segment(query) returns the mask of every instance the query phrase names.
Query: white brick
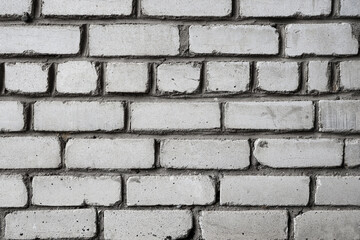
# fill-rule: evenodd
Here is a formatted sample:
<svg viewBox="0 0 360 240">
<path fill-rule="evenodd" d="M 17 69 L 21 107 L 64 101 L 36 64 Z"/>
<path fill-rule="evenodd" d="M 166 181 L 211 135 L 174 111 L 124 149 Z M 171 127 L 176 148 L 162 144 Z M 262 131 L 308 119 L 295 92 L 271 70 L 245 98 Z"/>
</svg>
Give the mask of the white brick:
<svg viewBox="0 0 360 240">
<path fill-rule="evenodd" d="M 30 93 L 42 93 L 47 91 L 48 87 L 48 73 L 49 65 L 42 63 L 6 63 L 5 66 L 5 86 L 6 90 L 11 92 Z"/>
<path fill-rule="evenodd" d="M 139 24 L 120 24 L 118 25 L 91 25 L 89 31 L 89 43 L 90 55 L 95 56 L 122 56 L 133 55 L 137 56 L 156 55 L 175 55 L 179 54 L 180 41 L 179 40 L 179 30 L 177 26 L 171 25 L 161 25 Z"/>
<path fill-rule="evenodd" d="M 360 205 L 360 176 L 347 176 L 343 177 L 339 176 L 320 176 L 316 178 L 315 205 Z"/>
<path fill-rule="evenodd" d="M 314 110 L 312 102 L 308 101 L 294 101 L 290 102 L 230 102 L 225 105 L 225 127 L 231 129 L 238 129 L 279 130 L 311 129 L 313 126 Z"/>
<path fill-rule="evenodd" d="M 200 225 L 203 239 L 210 240 L 225 240 L 234 239 L 238 240 L 261 239 L 287 239 L 287 234 L 288 216 L 286 211 L 279 211 L 275 210 L 267 211 L 202 211 L 200 217 Z"/>
<path fill-rule="evenodd" d="M 105 239 L 142 240 L 153 240 L 176 239 L 182 239 L 187 237 L 192 227 L 192 216 L 191 211 L 187 210 L 112 210 L 106 210 L 104 213 L 104 235 Z"/>
<path fill-rule="evenodd" d="M 21 175 L 0 175 L 0 183 L 1 187 L 0 196 L 0 207 L 22 207 L 26 205 L 27 203 L 27 189 L 24 183 L 23 178 Z"/>
<path fill-rule="evenodd" d="M 71 61 L 69 62 L 61 63 L 57 65 L 56 86 L 56 91 L 60 93 L 92 93 L 96 91 L 98 77 L 96 69 L 94 63 L 83 61 Z"/>
<path fill-rule="evenodd" d="M 75 54 L 79 52 L 80 36 L 80 28 L 75 26 L 61 26 L 57 25 L 49 26 L 51 25 L 25 26 L 8 25 L 10 26 L 0 26 L 0 54 Z"/>
<path fill-rule="evenodd" d="M 257 88 L 262 90 L 274 92 L 279 91 L 289 92 L 296 91 L 299 86 L 299 67 L 298 63 L 294 62 L 259 62 L 256 64 L 257 72 L 257 82 L 258 80 Z"/>
<path fill-rule="evenodd" d="M 300 215 L 295 218 L 295 240 L 306 239 L 359 239 L 360 237 L 360 211 L 354 210 L 347 210 L 341 211 L 337 210 L 331 211 L 317 211 L 310 211 Z"/>
<path fill-rule="evenodd" d="M 360 88 L 360 61 L 349 61 L 345 62 L 341 62 L 340 65 L 340 86 L 345 90 L 359 90 Z"/>
<path fill-rule="evenodd" d="M 259 139 L 255 141 L 254 156 L 260 164 L 276 168 L 298 168 L 321 167 L 333 167 L 342 165 L 343 149 L 343 142 L 336 139 Z"/>
<path fill-rule="evenodd" d="M 318 16 L 329 15 L 331 12 L 331 0 L 255 0 L 240 0 L 240 16 L 247 17 L 279 17 L 302 16 Z"/>
<path fill-rule="evenodd" d="M 247 62 L 208 62 L 206 65 L 206 81 L 207 79 L 206 88 L 206 92 L 241 92 L 245 91 L 249 89 L 250 77 L 250 64 Z"/>
<path fill-rule="evenodd" d="M 249 163 L 250 149 L 249 144 L 247 140 L 211 140 L 172 139 L 168 140 L 161 141 L 160 156 L 160 163 L 162 167 L 168 168 L 201 169 L 243 169 L 249 166 L 250 162 Z"/>
<path fill-rule="evenodd" d="M 0 114 L 0 126 L 0 131 L 19 131 L 23 130 L 24 126 L 24 117 L 23 113 L 24 109 L 22 104 L 20 102 L 12 101 L 0 101 Z"/>
<path fill-rule="evenodd" d="M 286 26 L 285 31 L 285 54 L 289 56 L 300 56 L 304 54 L 327 55 L 357 55 L 359 46 L 358 41 L 353 34 L 351 25 L 347 23 L 329 23 L 327 24 L 291 24 Z"/>
<path fill-rule="evenodd" d="M 356 132 L 360 131 L 360 124 L 359 120 L 360 118 L 360 101 L 354 100 L 344 100 L 334 101 L 323 100 L 319 101 L 320 131 L 325 132 Z"/>
<path fill-rule="evenodd" d="M 165 64 L 162 64 L 157 67 L 157 89 L 161 92 L 174 92 L 187 93 L 191 93 L 195 92 L 198 88 L 200 83 L 200 71 L 201 65 L 197 63 L 169 63 Z"/>
<path fill-rule="evenodd" d="M 309 197 L 309 178 L 304 176 L 225 176 L 221 179 L 220 188 L 220 205 L 245 205 L 256 206 L 260 205 L 271 206 L 304 206 L 308 203 Z"/>
<path fill-rule="evenodd" d="M 154 139 L 71 139 L 66 143 L 65 158 L 65 163 L 67 168 L 82 168 L 105 169 L 144 169 L 153 167 L 155 160 Z"/>
<path fill-rule="evenodd" d="M 121 178 L 117 176 L 86 176 L 82 177 L 70 176 L 36 176 L 33 178 L 32 185 L 33 191 L 32 204 L 42 206 L 80 206 L 84 204 L 90 205 L 110 206 L 121 200 Z"/>
<path fill-rule="evenodd" d="M 307 86 L 307 90 L 310 92 L 315 92 L 313 91 L 320 92 L 325 92 L 329 91 L 329 83 L 330 69 L 329 62 L 327 61 L 310 61 L 308 64 L 308 73 Z"/>
<path fill-rule="evenodd" d="M 360 2 L 357 0 L 341 0 L 340 3 L 340 15 L 343 16 L 360 16 Z"/>
<path fill-rule="evenodd" d="M 201 17 L 206 16 L 221 17 L 230 15 L 232 10 L 232 4 L 231 0 L 199 0 L 195 1 L 189 0 L 141 0 L 141 11 L 143 15 L 150 16 L 174 16 L 179 17 L 190 16 L 192 17 L 197 16 Z"/>
<path fill-rule="evenodd" d="M 6 227 L 5 230 L 5 239 L 42 239 L 73 238 L 89 238 L 95 236 L 96 232 L 96 211 L 93 209 L 74 209 L 72 210 L 46 210 L 24 211 L 17 211 L 6 215 L 5 220 Z"/>
<path fill-rule="evenodd" d="M 212 204 L 215 200 L 215 182 L 208 176 L 134 176 L 129 178 L 127 182 L 127 204 L 130 206 L 143 206 L 166 205 L 203 205 Z"/>
<path fill-rule="evenodd" d="M 58 168 L 61 162 L 60 155 L 60 143 L 57 137 L 29 137 L 0 137 L 0 160 L 1 158 L 0 168 L 5 169 L 35 168 Z"/>
<path fill-rule="evenodd" d="M 106 102 L 101 102 L 69 101 L 63 102 L 59 101 L 42 101 L 34 103 L 34 129 L 41 131 L 91 131 L 102 130 L 109 131 L 121 129 L 124 127 L 124 108 L 122 103 L 110 101 Z"/>
<path fill-rule="evenodd" d="M 46 16 L 49 15 L 60 15 L 64 16 L 79 15 L 88 15 L 92 16 L 97 15 L 109 16 L 114 15 L 130 15 L 132 12 L 132 0 L 124 0 L 120 1 L 116 0 L 103 0 L 100 2 L 97 0 L 46 0 L 42 0 L 42 14 Z"/>
<path fill-rule="evenodd" d="M 220 128 L 220 108 L 218 103 L 214 102 L 181 102 L 176 101 L 172 102 L 144 102 L 131 104 L 131 130 L 173 130 L 212 129 Z"/>
<path fill-rule="evenodd" d="M 32 1 L 30 0 L 10 0 L 12 1 L 4 0 L 0 0 L 0 7 L 1 5 L 0 11 L 0 15 L 22 15 L 24 12 L 31 13 L 32 3 Z"/>
<path fill-rule="evenodd" d="M 345 142 L 345 157 L 344 155 L 345 161 L 345 165 L 348 167 L 355 167 L 360 166 L 360 139 L 347 139 Z"/>
<path fill-rule="evenodd" d="M 212 54 L 216 53 L 221 54 L 241 54 L 246 55 L 253 54 L 276 55 L 279 51 L 279 35 L 275 28 L 268 26 L 246 25 L 211 25 L 207 26 L 191 26 L 189 30 L 190 51 L 194 53 L 207 54 Z"/>
<path fill-rule="evenodd" d="M 112 92 L 139 93 L 143 93 L 147 92 L 149 88 L 149 84 L 148 77 L 149 76 L 148 69 L 148 63 L 123 63 L 107 63 L 105 77 L 105 88 L 106 92 Z"/>
</svg>

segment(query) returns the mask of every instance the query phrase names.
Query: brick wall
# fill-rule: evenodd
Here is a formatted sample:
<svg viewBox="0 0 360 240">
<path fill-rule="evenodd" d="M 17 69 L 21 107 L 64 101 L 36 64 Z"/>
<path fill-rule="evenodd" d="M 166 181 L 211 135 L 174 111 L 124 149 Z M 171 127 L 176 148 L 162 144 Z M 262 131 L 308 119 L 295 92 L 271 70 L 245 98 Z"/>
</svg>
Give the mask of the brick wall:
<svg viewBox="0 0 360 240">
<path fill-rule="evenodd" d="M 0 239 L 83 239 L 170 240 L 178 239 L 201 240 L 282 239 L 360 239 L 360 59 L 359 54 L 360 0 L 9 0 L 0 0 L 0 184 Z"/>
</svg>

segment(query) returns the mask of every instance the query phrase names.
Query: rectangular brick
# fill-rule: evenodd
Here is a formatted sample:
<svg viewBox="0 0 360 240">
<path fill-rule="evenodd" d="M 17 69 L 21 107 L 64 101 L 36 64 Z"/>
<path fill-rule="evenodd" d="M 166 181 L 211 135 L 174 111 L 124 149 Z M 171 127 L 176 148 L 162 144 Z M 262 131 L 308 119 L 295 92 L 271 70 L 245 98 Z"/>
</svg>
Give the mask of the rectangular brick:
<svg viewBox="0 0 360 240">
<path fill-rule="evenodd" d="M 240 0 L 240 16 L 247 17 L 285 17 L 296 16 L 325 16 L 331 14 L 331 0 L 255 0 Z"/>
<path fill-rule="evenodd" d="M 252 129 L 257 130 L 301 130 L 312 129 L 314 126 L 314 108 L 312 102 L 308 101 L 293 101 L 287 102 L 279 101 L 277 102 L 228 102 L 225 106 L 225 118 L 224 123 L 226 128 L 231 129 L 241 129 L 248 130 Z"/>
<path fill-rule="evenodd" d="M 232 10 L 232 4 L 231 0 L 199 0 L 195 1 L 189 0 L 141 0 L 141 11 L 143 15 L 148 16 L 174 16 L 179 17 L 190 16 L 194 17 L 195 16 L 201 17 L 206 16 L 218 17 L 229 16 Z"/>
<path fill-rule="evenodd" d="M 205 139 L 201 140 L 195 139 L 169 139 L 161 141 L 160 154 L 160 166 L 167 168 L 192 169 L 243 169 L 248 167 L 250 163 L 250 147 L 247 140 L 212 140 Z"/>
<path fill-rule="evenodd" d="M 215 182 L 208 176 L 186 176 L 183 175 L 179 176 L 136 176 L 130 177 L 127 181 L 127 205 L 132 206 L 145 206 L 168 205 L 205 205 L 212 204 L 215 200 Z"/>
<path fill-rule="evenodd" d="M 264 206 L 303 206 L 307 205 L 309 198 L 309 184 L 310 180 L 309 177 L 301 176 L 224 176 L 220 182 L 220 205 L 227 205 Z"/>
<path fill-rule="evenodd" d="M 340 15 L 343 16 L 360 16 L 360 2 L 357 0 L 340 0 Z"/>
<path fill-rule="evenodd" d="M 360 115 L 360 101 L 354 100 L 340 100 L 336 101 L 328 100 L 320 100 L 319 103 L 319 117 L 320 131 L 325 132 L 360 132 L 360 121 L 359 123 Z"/>
<path fill-rule="evenodd" d="M 360 166 L 360 139 L 347 139 L 345 142 L 345 152 L 344 154 L 345 166 L 350 167 L 355 167 Z"/>
<path fill-rule="evenodd" d="M 110 131 L 122 129 L 124 126 L 124 107 L 122 102 L 108 101 L 97 102 L 93 101 L 86 102 L 84 101 L 39 101 L 34 104 L 34 129 L 40 131 L 95 131 L 99 130 Z"/>
<path fill-rule="evenodd" d="M 360 61 L 346 61 L 340 63 L 340 87 L 345 90 L 359 90 L 360 88 Z"/>
<path fill-rule="evenodd" d="M 129 239 L 146 240 L 169 239 L 184 239 L 188 236 L 193 224 L 191 211 L 187 210 L 104 210 L 104 235 L 105 239 Z"/>
<path fill-rule="evenodd" d="M 288 225 L 288 216 L 286 211 L 274 210 L 259 210 L 257 211 L 202 211 L 200 214 L 200 225 L 202 237 L 207 240 L 225 240 L 234 239 L 238 240 L 259 239 L 287 239 Z"/>
<path fill-rule="evenodd" d="M 327 23 L 323 24 L 290 24 L 285 27 L 285 54 L 291 57 L 305 55 L 357 55 L 359 47 L 358 41 L 353 34 L 351 25 L 347 23 Z"/>
<path fill-rule="evenodd" d="M 0 175 L 0 185 L 2 186 L 0 196 L 0 207 L 4 208 L 11 207 L 22 207 L 26 205 L 28 200 L 27 189 L 24 183 L 23 177 L 20 175 Z"/>
<path fill-rule="evenodd" d="M 279 35 L 276 29 L 270 26 L 250 25 L 217 25 L 199 26 L 195 25 L 190 27 L 189 32 L 189 36 L 190 52 L 201 54 L 235 54 L 250 55 L 248 54 L 257 55 L 261 54 L 264 55 L 276 55 L 279 51 Z"/>
<path fill-rule="evenodd" d="M 44 63 L 5 63 L 5 86 L 6 90 L 10 92 L 25 93 L 42 93 L 47 91 L 48 87 L 48 74 L 49 66 Z"/>
<path fill-rule="evenodd" d="M 275 168 L 299 168 L 322 167 L 339 167 L 342 165 L 343 153 L 343 143 L 341 140 L 333 139 L 257 139 L 254 144 L 255 145 L 254 156 L 259 163 L 263 165 Z"/>
<path fill-rule="evenodd" d="M 0 101 L 0 114 L 0 126 L 0 131 L 20 131 L 24 129 L 24 114 L 23 116 L 24 109 L 23 105 L 19 102 L 13 101 Z"/>
<path fill-rule="evenodd" d="M 300 215 L 296 217 L 294 221 L 295 227 L 295 239 L 359 239 L 360 235 L 360 211 L 356 210 L 332 210 L 326 211 L 319 210 L 317 211 L 309 211 Z"/>
<path fill-rule="evenodd" d="M 97 0 L 42 0 L 42 14 L 46 16 L 65 16 L 88 15 L 92 16 L 97 15 L 108 16 L 117 15 L 115 16 L 124 15 L 130 15 L 132 12 L 132 0 L 124 0 L 120 1 L 112 0 L 103 0 L 100 2 Z"/>
<path fill-rule="evenodd" d="M 0 54 L 23 54 L 27 55 L 40 54 L 75 54 L 79 52 L 80 46 L 80 28 L 76 26 L 42 25 L 25 26 L 15 25 L 10 25 L 6 26 L 0 26 Z"/>
<path fill-rule="evenodd" d="M 330 84 L 329 79 L 330 81 L 331 68 L 328 61 L 311 61 L 308 63 L 307 90 L 307 91 L 312 92 L 328 92 L 330 89 Z"/>
<path fill-rule="evenodd" d="M 155 163 L 155 147 L 153 139 L 85 139 L 75 138 L 68 141 L 66 145 L 65 156 L 65 163 L 67 168 L 113 169 L 143 169 L 152 168 Z"/>
<path fill-rule="evenodd" d="M 73 209 L 71 210 L 45 210 L 23 211 L 17 211 L 6 215 L 5 220 L 6 227 L 5 228 L 5 239 L 41 239 L 74 238 L 90 238 L 95 236 L 96 232 L 96 213 L 95 209 Z"/>
<path fill-rule="evenodd" d="M 10 0 L 12 1 L 6 0 L 0 0 L 0 7 L 1 5 L 0 11 L 0 15 L 10 16 L 13 15 L 22 15 L 24 12 L 31 13 L 32 3 L 32 1 L 30 0 Z"/>
<path fill-rule="evenodd" d="M 0 160 L 1 158 L 0 167 L 2 169 L 15 169 L 38 168 L 58 168 L 61 162 L 60 153 L 60 143 L 57 137 L 34 137 L 29 136 L 25 137 L 0 137 Z"/>
<path fill-rule="evenodd" d="M 166 131 L 173 130 L 193 130 L 197 129 L 208 130 L 220 128 L 220 107 L 218 103 L 214 102 L 194 102 L 174 101 L 172 102 L 138 102 L 132 103 L 130 107 L 131 111 L 131 129 L 136 131 L 143 130 L 147 131 L 152 130 L 162 130 Z"/>
<path fill-rule="evenodd" d="M 179 54 L 180 41 L 179 38 L 179 31 L 178 26 L 162 24 L 164 25 L 136 24 L 120 24 L 118 25 L 91 25 L 89 31 L 89 48 L 91 56 L 125 56 L 132 55 L 136 56 L 177 55 Z"/>
<path fill-rule="evenodd" d="M 118 176 L 85 176 L 81 177 L 71 176 L 35 176 L 32 181 L 32 187 L 33 191 L 32 204 L 42 206 L 75 206 L 90 205 L 111 206 L 121 200 L 121 178 Z"/>
<path fill-rule="evenodd" d="M 316 184 L 315 205 L 341 205 L 345 206 L 352 205 L 356 205 L 356 206 L 360 205 L 360 176 L 343 176 L 345 177 L 337 176 L 320 176 L 316 178 Z"/>
</svg>

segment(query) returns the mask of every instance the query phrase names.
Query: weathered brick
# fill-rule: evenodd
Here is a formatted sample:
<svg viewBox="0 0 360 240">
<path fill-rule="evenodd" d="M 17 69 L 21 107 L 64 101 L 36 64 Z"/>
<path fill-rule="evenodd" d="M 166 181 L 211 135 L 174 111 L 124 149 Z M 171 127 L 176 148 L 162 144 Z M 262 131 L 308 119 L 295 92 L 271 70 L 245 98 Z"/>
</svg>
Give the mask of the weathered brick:
<svg viewBox="0 0 360 240">
<path fill-rule="evenodd" d="M 255 145 L 254 156 L 260 164 L 276 168 L 298 168 L 321 167 L 333 167 L 342 165 L 343 151 L 343 142 L 336 139 L 257 139 L 254 144 Z"/>
<path fill-rule="evenodd" d="M 351 25 L 347 23 L 327 23 L 323 24 L 290 24 L 285 27 L 285 54 L 289 56 L 300 56 L 305 54 L 320 55 L 357 55 L 359 46 L 358 41 L 353 34 Z"/>
<path fill-rule="evenodd" d="M 105 239 L 131 239 L 142 240 L 179 239 L 186 238 L 193 225 L 191 211 L 187 210 L 112 210 L 106 210 L 104 213 L 104 235 Z"/>
<path fill-rule="evenodd" d="M 1 5 L 0 11 L 0 15 L 9 15 L 7 16 L 14 15 L 22 15 L 24 12 L 31 13 L 32 3 L 32 1 L 30 0 L 10 0 L 12 1 L 4 0 L 0 0 L 0 7 Z"/>
<path fill-rule="evenodd" d="M 183 175 L 179 176 L 134 176 L 129 178 L 127 182 L 127 204 L 130 206 L 145 206 L 168 205 L 203 205 L 212 204 L 215 200 L 215 182 L 208 176 L 186 176 Z"/>
<path fill-rule="evenodd" d="M 202 54 L 238 54 L 247 55 L 251 54 L 256 55 L 260 54 L 267 55 L 276 55 L 279 51 L 279 35 L 275 28 L 270 26 L 248 25 L 219 25 L 197 26 L 195 25 L 190 27 L 189 32 L 189 36 L 190 52 Z"/>
<path fill-rule="evenodd" d="M 97 0 L 46 0 L 42 0 L 42 14 L 46 16 L 58 16 L 56 15 L 65 16 L 88 15 L 92 16 L 97 15 L 107 16 L 116 15 L 130 15 L 132 12 L 132 0 L 124 0 L 120 1 L 110 0 L 103 0 L 100 2 Z"/>
<path fill-rule="evenodd" d="M 94 64 L 90 62 L 84 61 L 71 61 L 67 62 L 58 64 L 57 68 L 56 83 L 56 91 L 60 93 L 91 93 L 96 91 L 97 85 L 98 75 Z"/>
<path fill-rule="evenodd" d="M 256 64 L 257 78 L 257 88 L 267 91 L 276 92 L 276 91 L 283 92 L 289 92 L 296 91 L 299 86 L 299 67 L 298 63 L 294 62 L 259 62 Z"/>
<path fill-rule="evenodd" d="M 172 93 L 176 92 L 185 93 L 192 93 L 196 91 L 199 87 L 200 81 L 200 68 L 201 68 L 200 64 L 194 63 L 165 63 L 167 64 L 162 64 L 157 67 L 157 89 L 161 92 L 168 92 Z"/>
<path fill-rule="evenodd" d="M 213 140 L 205 139 L 201 140 L 195 139 L 168 139 L 161 142 L 160 153 L 160 165 L 165 168 L 196 169 L 243 169 L 249 166 L 250 147 L 247 140 Z"/>
<path fill-rule="evenodd" d="M 345 142 L 345 154 L 344 152 L 345 165 L 348 167 L 355 167 L 360 166 L 360 139 L 347 139 Z"/>
<path fill-rule="evenodd" d="M 224 176 L 220 182 L 220 205 L 243 205 L 260 206 L 264 205 L 269 206 L 304 206 L 308 203 L 309 197 L 309 178 L 304 176 Z"/>
<path fill-rule="evenodd" d="M 194 102 L 175 101 L 171 102 L 142 102 L 132 103 L 130 107 L 131 109 L 131 130 L 183 130 L 204 129 L 202 130 L 220 128 L 220 107 L 218 103 L 214 102 Z"/>
<path fill-rule="evenodd" d="M 281 101 L 277 102 L 228 102 L 225 106 L 225 118 L 224 123 L 226 128 L 231 129 L 246 129 L 269 130 L 295 130 L 300 129 L 304 130 L 313 128 L 314 110 L 312 102 L 308 101 L 294 101 L 286 102 Z"/>
<path fill-rule="evenodd" d="M 356 210 L 343 210 L 323 211 L 319 210 L 317 211 L 309 211 L 300 215 L 296 217 L 294 221 L 295 229 L 295 239 L 359 239 L 360 237 L 360 211 Z"/>
<path fill-rule="evenodd" d="M 68 141 L 66 145 L 65 156 L 65 163 L 67 168 L 83 168 L 106 169 L 141 169 L 152 168 L 155 162 L 154 139 L 83 139 L 75 138 Z"/>
<path fill-rule="evenodd" d="M 25 137 L 1 137 L 0 140 L 0 168 L 5 169 L 37 168 L 58 168 L 61 162 L 60 153 L 60 143 L 57 137 L 35 137 L 27 136 Z"/>
<path fill-rule="evenodd" d="M 192 17 L 197 16 L 201 17 L 206 16 L 221 17 L 230 15 L 232 10 L 232 4 L 231 0 L 199 0 L 195 1 L 189 0 L 141 0 L 141 11 L 143 15 L 150 16 L 174 16 L 179 17 L 190 16 Z"/>
<path fill-rule="evenodd" d="M 0 183 L 2 187 L 0 195 L 0 207 L 22 207 L 26 205 L 28 200 L 27 193 L 27 189 L 24 183 L 23 178 L 21 175 L 0 175 Z"/>
<path fill-rule="evenodd" d="M 149 83 L 148 76 L 149 76 L 148 69 L 148 63 L 138 63 L 116 62 L 107 63 L 106 67 L 105 80 L 105 91 L 109 93 L 115 93 L 119 92 L 130 93 L 143 93 L 147 92 L 149 87 Z"/>
<path fill-rule="evenodd" d="M 122 102 L 109 101 L 105 102 L 97 102 L 93 101 L 89 102 L 81 101 L 68 101 L 64 102 L 60 101 L 39 101 L 34 104 L 34 129 L 41 131 L 93 131 L 100 130 L 109 131 L 121 129 L 124 127 L 124 108 Z"/>
<path fill-rule="evenodd" d="M 91 25 L 89 31 L 89 45 L 90 55 L 95 56 L 120 56 L 133 55 L 137 56 L 156 55 L 175 55 L 179 54 L 180 41 L 179 40 L 179 30 L 177 26 L 171 25 L 165 25 L 156 24 L 158 25 L 142 24 L 120 24 L 118 25 Z"/>
<path fill-rule="evenodd" d="M 337 176 L 319 176 L 316 180 L 316 185 L 315 204 L 320 205 L 360 205 L 360 176 L 343 176 L 345 177 Z"/>
<path fill-rule="evenodd" d="M 6 90 L 10 92 L 29 93 L 42 93 L 47 91 L 48 87 L 48 73 L 49 65 L 41 63 L 6 63 L 5 66 L 5 86 Z"/>
<path fill-rule="evenodd" d="M 329 83 L 330 69 L 329 62 L 327 61 L 310 61 L 308 64 L 308 68 L 307 91 L 312 92 L 325 92 L 329 91 Z"/>
<path fill-rule="evenodd" d="M 319 105 L 320 131 L 325 132 L 346 132 L 344 131 L 352 132 L 356 132 L 360 131 L 360 124 L 358 120 L 360 117 L 360 101 L 354 100 L 340 100 L 336 101 L 330 100 L 320 100 Z"/>
<path fill-rule="evenodd" d="M 0 114 L 0 131 L 19 131 L 23 130 L 24 126 L 24 117 L 23 113 L 24 109 L 23 105 L 19 102 L 13 101 L 0 101 L 0 112 L 3 114 Z"/>
<path fill-rule="evenodd" d="M 331 0 L 291 0 L 293 1 L 285 0 L 256 0 L 258 1 L 250 0 L 240 0 L 240 16 L 247 17 L 279 17 L 302 16 L 320 16 L 329 15 L 331 12 Z"/>
<path fill-rule="evenodd" d="M 5 220 L 6 227 L 5 228 L 5 239 L 41 239 L 74 238 L 90 238 L 95 236 L 96 232 L 96 213 L 95 209 L 73 209 L 71 210 L 45 210 L 23 211 L 17 211 L 6 215 Z"/>
<path fill-rule="evenodd" d="M 225 240 L 234 239 L 238 240 L 253 239 L 286 239 L 288 230 L 288 216 L 286 211 L 274 210 L 266 211 L 259 210 L 261 211 L 202 211 L 200 215 L 200 225 L 203 238 L 207 240 Z"/>
<path fill-rule="evenodd" d="M 75 26 L 43 25 L 23 26 L 9 25 L 7 26 L 0 26 L 0 54 L 24 54 L 28 55 L 39 54 L 75 54 L 79 52 L 80 40 L 80 28 Z"/>
<path fill-rule="evenodd" d="M 345 90 L 359 90 L 360 88 L 360 61 L 348 61 L 344 62 L 340 62 L 340 86 Z"/>
<path fill-rule="evenodd" d="M 360 2 L 357 0 L 340 0 L 340 15 L 343 16 L 360 16 Z"/>
<path fill-rule="evenodd" d="M 245 91 L 249 89 L 250 79 L 250 64 L 247 62 L 207 62 L 206 65 L 206 92 L 241 92 Z"/>
<path fill-rule="evenodd" d="M 121 178 L 117 176 L 100 176 L 96 177 L 88 176 L 79 177 L 71 176 L 35 176 L 32 181 L 32 185 L 33 193 L 32 202 L 34 205 L 47 206 L 80 206 L 84 204 L 89 205 L 95 205 L 110 206 L 121 200 Z"/>
</svg>

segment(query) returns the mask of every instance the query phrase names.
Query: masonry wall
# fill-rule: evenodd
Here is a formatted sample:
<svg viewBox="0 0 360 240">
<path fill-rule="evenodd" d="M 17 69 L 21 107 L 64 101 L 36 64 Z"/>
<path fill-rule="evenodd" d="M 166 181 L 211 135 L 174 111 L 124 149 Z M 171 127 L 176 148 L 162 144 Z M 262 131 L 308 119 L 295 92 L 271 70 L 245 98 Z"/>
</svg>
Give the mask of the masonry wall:
<svg viewBox="0 0 360 240">
<path fill-rule="evenodd" d="M 1 239 L 163 239 L 222 240 L 261 239 L 360 239 L 360 60 L 359 56 L 360 0 L 69 0 L 0 0 L 0 207 Z"/>
</svg>

